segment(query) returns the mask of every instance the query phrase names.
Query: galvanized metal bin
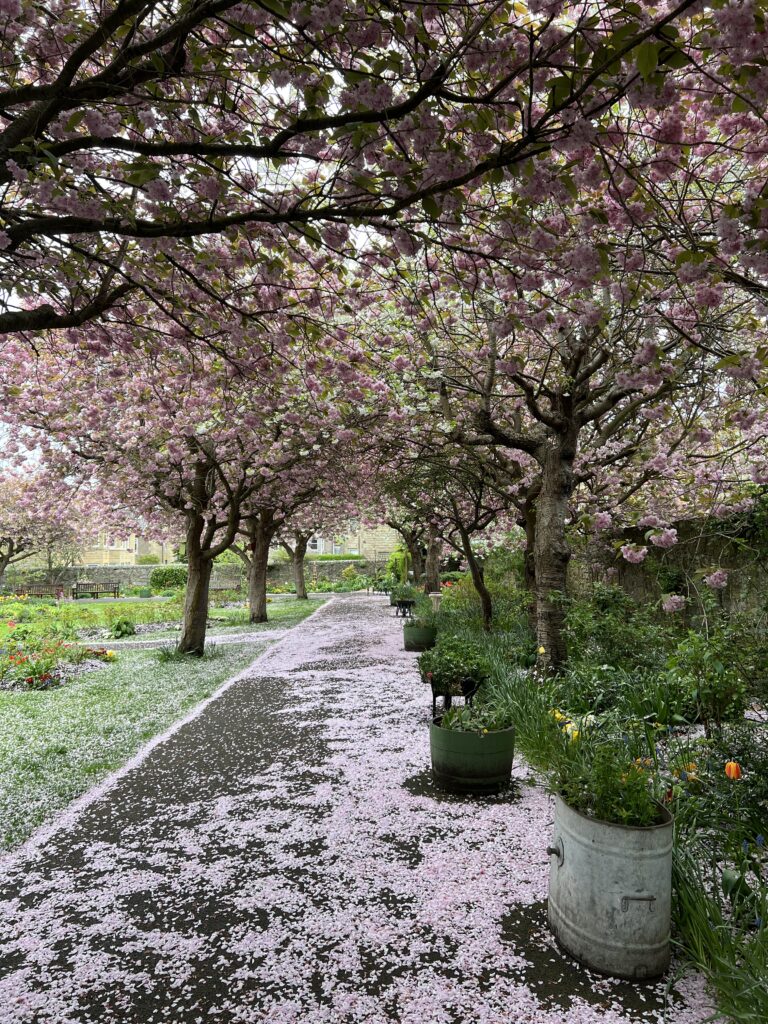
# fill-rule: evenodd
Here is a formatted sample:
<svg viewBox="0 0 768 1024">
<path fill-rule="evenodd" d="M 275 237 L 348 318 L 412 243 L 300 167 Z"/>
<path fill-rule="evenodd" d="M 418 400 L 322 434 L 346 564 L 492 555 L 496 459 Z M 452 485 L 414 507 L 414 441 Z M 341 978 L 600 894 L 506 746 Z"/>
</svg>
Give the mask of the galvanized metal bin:
<svg viewBox="0 0 768 1024">
<path fill-rule="evenodd" d="M 664 973 L 669 965 L 672 875 L 673 817 L 665 808 L 660 807 L 661 824 L 648 827 L 630 827 L 594 820 L 570 808 L 560 797 L 555 797 L 554 839 L 548 850 L 550 862 L 548 917 L 550 927 L 559 944 L 583 964 L 602 973 L 634 980 L 654 978 Z"/>
</svg>

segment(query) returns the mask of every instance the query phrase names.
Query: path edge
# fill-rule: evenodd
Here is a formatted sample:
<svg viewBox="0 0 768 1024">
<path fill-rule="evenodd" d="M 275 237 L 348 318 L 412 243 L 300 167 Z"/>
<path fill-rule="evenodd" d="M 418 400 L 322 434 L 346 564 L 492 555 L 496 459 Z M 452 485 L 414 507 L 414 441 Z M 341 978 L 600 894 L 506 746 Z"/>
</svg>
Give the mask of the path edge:
<svg viewBox="0 0 768 1024">
<path fill-rule="evenodd" d="M 181 729 L 201 715 L 206 708 L 252 671 L 264 657 L 272 653 L 298 629 L 337 601 L 337 595 L 333 594 L 308 616 L 286 630 L 281 638 L 266 646 L 247 666 L 225 681 L 210 695 L 194 707 L 183 717 L 172 723 L 167 729 L 153 737 L 142 746 L 122 765 L 115 769 L 96 784 L 55 813 L 52 819 L 39 825 L 20 846 L 0 854 L 0 875 L 5 874 L 13 867 L 15 862 L 23 860 L 31 855 L 63 829 L 73 824 L 84 811 L 113 788 L 123 777 L 143 763 L 154 749 L 167 741 Z"/>
</svg>

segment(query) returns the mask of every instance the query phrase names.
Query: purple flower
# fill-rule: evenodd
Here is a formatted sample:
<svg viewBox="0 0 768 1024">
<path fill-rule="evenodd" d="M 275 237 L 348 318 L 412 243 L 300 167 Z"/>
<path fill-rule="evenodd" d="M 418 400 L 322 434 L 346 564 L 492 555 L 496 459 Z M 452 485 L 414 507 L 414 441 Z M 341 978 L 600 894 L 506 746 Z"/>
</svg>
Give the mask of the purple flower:
<svg viewBox="0 0 768 1024">
<path fill-rule="evenodd" d="M 623 557 L 627 562 L 634 564 L 639 564 L 644 560 L 648 552 L 646 547 L 638 548 L 636 545 L 628 544 L 622 546 L 620 550 Z"/>
<path fill-rule="evenodd" d="M 676 544 L 678 540 L 676 528 L 667 528 L 655 533 L 650 536 L 650 541 L 653 545 L 665 549 L 670 548 Z"/>
<path fill-rule="evenodd" d="M 686 601 L 686 597 L 679 595 L 674 595 L 670 594 L 663 597 L 662 602 L 662 608 L 666 613 L 671 614 L 681 610 L 685 607 Z"/>
<path fill-rule="evenodd" d="M 727 570 L 719 569 L 714 572 L 703 577 L 704 582 L 710 587 L 714 589 L 722 589 L 727 585 L 729 574 Z"/>
</svg>

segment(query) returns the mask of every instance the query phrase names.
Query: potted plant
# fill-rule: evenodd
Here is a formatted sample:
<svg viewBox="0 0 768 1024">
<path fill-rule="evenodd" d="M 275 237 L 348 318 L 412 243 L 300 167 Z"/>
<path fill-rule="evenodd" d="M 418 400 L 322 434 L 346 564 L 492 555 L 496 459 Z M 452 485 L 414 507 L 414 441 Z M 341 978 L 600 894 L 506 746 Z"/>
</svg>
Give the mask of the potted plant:
<svg viewBox="0 0 768 1024">
<path fill-rule="evenodd" d="M 435 645 L 437 635 L 436 614 L 430 607 L 426 606 L 419 608 L 415 616 L 405 621 L 403 632 L 405 650 L 421 652 L 429 650 Z"/>
<path fill-rule="evenodd" d="M 443 698 L 445 711 L 451 706 L 452 696 L 463 696 L 470 704 L 474 695 L 488 676 L 487 664 L 478 645 L 454 635 L 445 636 L 441 634 L 435 646 L 421 655 L 418 660 L 419 669 L 423 680 L 431 686 L 433 705 L 432 711 L 434 719 L 436 712 L 436 700 L 438 696 Z"/>
<path fill-rule="evenodd" d="M 550 771 L 549 784 L 555 795 L 554 838 L 547 850 L 550 858 L 548 917 L 550 927 L 559 944 L 579 961 L 601 973 L 637 980 L 654 978 L 663 974 L 669 964 L 672 879 L 673 816 L 655 797 L 649 775 L 649 762 L 640 757 L 626 738 L 603 735 L 593 728 L 561 729 L 561 742 Z"/>
<path fill-rule="evenodd" d="M 390 603 L 396 606 L 396 615 L 410 616 L 418 598 L 419 593 L 413 585 L 406 583 L 401 583 L 392 588 L 390 595 Z"/>
<path fill-rule="evenodd" d="M 513 759 L 515 733 L 514 726 L 507 713 L 476 705 L 467 705 L 460 707 L 452 707 L 435 717 L 430 727 L 430 748 L 433 776 L 441 787 L 450 791 L 465 792 L 494 792 L 509 783 Z"/>
</svg>

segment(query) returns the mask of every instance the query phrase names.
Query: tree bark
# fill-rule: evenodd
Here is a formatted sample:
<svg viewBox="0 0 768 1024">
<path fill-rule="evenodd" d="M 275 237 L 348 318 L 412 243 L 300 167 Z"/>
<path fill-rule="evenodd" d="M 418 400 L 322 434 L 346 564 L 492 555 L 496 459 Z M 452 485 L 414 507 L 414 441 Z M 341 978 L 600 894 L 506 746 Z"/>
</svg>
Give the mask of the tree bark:
<svg viewBox="0 0 768 1024">
<path fill-rule="evenodd" d="M 204 652 L 208 612 L 209 589 L 213 566 L 212 561 L 201 548 L 200 540 L 204 527 L 202 516 L 194 515 L 189 523 L 186 536 L 188 573 L 184 610 L 182 633 L 177 649 L 179 653 L 203 656 Z"/>
<path fill-rule="evenodd" d="M 440 591 L 440 560 L 442 545 L 434 526 L 430 526 L 429 531 L 428 544 L 425 565 L 425 593 L 427 594 Z"/>
<path fill-rule="evenodd" d="M 536 611 L 537 643 L 540 650 L 539 663 L 547 672 L 557 672 L 564 666 L 567 656 L 564 628 L 565 611 L 562 599 L 567 590 L 567 571 L 571 553 L 566 534 L 569 500 L 574 486 L 573 467 L 576 445 L 549 439 L 539 461 L 542 469 L 541 488 L 536 505 L 534 553 L 535 558 Z"/>
<path fill-rule="evenodd" d="M 10 557 L 0 556 L 0 586 L 2 586 L 3 581 L 7 567 L 10 561 Z"/>
<path fill-rule="evenodd" d="M 262 623 L 268 621 L 267 610 L 267 577 L 269 548 L 275 532 L 274 515 L 271 510 L 261 510 L 258 514 L 252 517 L 249 524 L 249 544 L 250 564 L 248 576 L 249 618 L 251 623 Z"/>
<path fill-rule="evenodd" d="M 305 558 L 310 535 L 298 533 L 295 534 L 295 545 L 293 551 L 293 571 L 296 594 L 296 598 L 300 600 L 308 600 L 308 595 L 306 586 L 305 571 Z"/>
<path fill-rule="evenodd" d="M 492 626 L 493 612 L 492 598 L 484 580 L 484 572 L 483 568 L 476 558 L 471 546 L 470 536 L 464 528 L 460 528 L 461 545 L 462 551 L 467 561 L 474 587 L 480 599 L 483 624 L 483 629 L 489 632 Z"/>
<path fill-rule="evenodd" d="M 526 538 L 526 547 L 524 557 L 524 586 L 529 598 L 528 613 L 528 620 L 531 630 L 535 635 L 537 626 L 536 601 L 536 558 L 535 554 L 536 536 L 536 503 L 534 498 L 526 497 L 523 513 L 524 517 L 524 526 Z"/>
<path fill-rule="evenodd" d="M 415 584 L 418 585 L 424 574 L 424 557 L 420 543 L 416 539 L 412 539 L 407 545 L 411 561 L 412 570 Z"/>
</svg>

